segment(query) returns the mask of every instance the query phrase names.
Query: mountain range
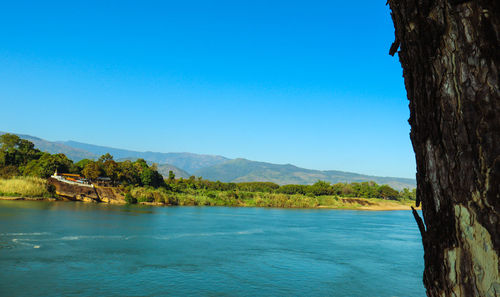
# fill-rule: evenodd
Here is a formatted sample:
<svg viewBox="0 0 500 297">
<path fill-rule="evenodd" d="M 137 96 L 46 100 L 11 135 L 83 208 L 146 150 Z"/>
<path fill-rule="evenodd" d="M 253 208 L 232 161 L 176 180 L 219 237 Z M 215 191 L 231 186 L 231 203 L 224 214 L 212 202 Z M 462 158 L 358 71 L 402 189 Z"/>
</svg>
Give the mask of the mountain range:
<svg viewBox="0 0 500 297">
<path fill-rule="evenodd" d="M 358 182 L 373 181 L 379 184 L 387 184 L 396 189 L 409 188 L 414 188 L 416 183 L 414 179 L 405 178 L 387 177 L 373 176 L 341 171 L 329 170 L 325 171 L 306 169 L 289 164 L 284 165 L 253 161 L 240 158 L 227 161 L 223 163 L 200 169 L 193 174 L 211 180 L 219 180 L 223 182 L 234 182 L 267 181 L 279 184 L 312 184 L 319 180 L 327 181 L 332 183 L 347 182 Z"/>
<path fill-rule="evenodd" d="M 395 189 L 410 188 L 415 188 L 416 184 L 415 179 L 394 177 L 385 177 L 366 175 L 356 173 L 332 170 L 314 170 L 301 168 L 290 164 L 276 164 L 253 161 L 241 158 L 231 159 L 222 156 L 188 153 L 177 153 L 143 152 L 107 147 L 73 141 L 48 141 L 34 136 L 18 134 L 19 137 L 32 141 L 38 149 L 51 153 L 63 153 L 75 162 L 85 158 L 95 159 L 104 154 L 109 153 L 114 156 L 115 160 L 133 159 L 142 158 L 149 162 L 158 164 L 158 171 L 166 177 L 171 169 L 179 177 L 187 178 L 192 175 L 199 176 L 209 180 L 228 182 L 268 181 L 280 184 L 311 184 L 319 180 L 327 181 L 332 183 L 373 181 L 379 184 L 387 184 Z"/>
</svg>

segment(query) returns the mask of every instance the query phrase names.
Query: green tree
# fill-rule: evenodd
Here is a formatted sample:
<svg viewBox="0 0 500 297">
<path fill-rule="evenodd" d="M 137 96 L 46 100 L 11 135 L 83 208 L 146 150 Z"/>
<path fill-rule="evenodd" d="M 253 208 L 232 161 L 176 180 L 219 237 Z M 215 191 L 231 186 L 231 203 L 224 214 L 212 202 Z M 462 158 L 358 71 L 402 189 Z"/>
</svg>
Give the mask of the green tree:
<svg viewBox="0 0 500 297">
<path fill-rule="evenodd" d="M 383 185 L 379 187 L 379 194 L 381 198 L 386 199 L 394 200 L 398 198 L 399 192 L 387 185 Z"/>
<path fill-rule="evenodd" d="M 168 178 L 168 182 L 170 183 L 173 183 L 175 180 L 175 175 L 171 169 L 169 172 Z"/>
<path fill-rule="evenodd" d="M 141 174 L 141 181 L 143 185 L 147 186 L 151 186 L 156 188 L 164 185 L 164 183 L 163 176 L 156 171 L 149 168 L 145 168 Z"/>
<path fill-rule="evenodd" d="M 127 160 L 126 161 L 118 163 L 118 173 L 117 178 L 121 183 L 131 185 L 140 185 L 141 183 L 141 179 L 139 173 L 136 169 L 135 165 L 131 161 Z"/>
<path fill-rule="evenodd" d="M 323 181 L 319 180 L 309 188 L 309 192 L 316 196 L 327 195 L 333 195 L 334 192 L 332 187 L 331 187 L 330 183 Z"/>
<path fill-rule="evenodd" d="M 103 173 L 100 166 L 99 166 L 98 162 L 92 161 L 86 164 L 82 171 L 82 174 L 87 178 L 93 180 L 98 179 L 96 178 L 102 176 L 102 172 Z"/>
<path fill-rule="evenodd" d="M 16 176 L 17 176 L 20 174 L 19 170 L 17 166 L 9 165 L 5 166 L 0 166 L 0 177 L 5 178 L 10 178 Z"/>
<path fill-rule="evenodd" d="M 129 204 L 136 204 L 138 202 L 136 198 L 132 196 L 133 195 L 129 192 L 130 193 L 126 193 L 125 198 L 126 203 Z"/>
<path fill-rule="evenodd" d="M 252 192 L 269 192 L 267 193 L 273 192 L 279 189 L 280 187 L 278 184 L 270 182 L 240 182 L 242 183 L 237 183 L 237 188 L 240 190 Z"/>
<path fill-rule="evenodd" d="M 70 172 L 73 165 L 72 161 L 67 158 L 64 154 L 56 154 L 52 155 L 45 152 L 38 160 L 31 160 L 26 166 L 23 171 L 23 174 L 29 176 L 35 176 L 45 178 L 47 178 L 53 174 L 56 170 L 59 172 Z"/>
<path fill-rule="evenodd" d="M 34 148 L 34 144 L 27 140 L 19 138 L 17 135 L 7 133 L 7 134 L 0 135 L 0 166 L 7 166 L 11 165 L 19 167 L 20 166 L 25 166 L 29 162 L 40 158 L 42 154 L 39 150 Z"/>
<path fill-rule="evenodd" d="M 118 163 L 112 160 L 108 159 L 101 165 L 102 170 L 103 170 L 105 175 L 113 180 L 117 180 L 118 178 L 119 172 L 119 168 Z"/>
<path fill-rule="evenodd" d="M 342 186 L 341 191 L 341 195 L 345 197 L 353 197 L 355 192 L 351 184 L 344 183 Z"/>
<path fill-rule="evenodd" d="M 288 184 L 290 185 L 286 185 L 280 186 L 278 190 L 277 191 L 278 193 L 289 194 L 289 195 L 300 194 L 304 195 L 306 194 L 309 187 L 309 186 L 304 185 L 300 185 Z"/>
<path fill-rule="evenodd" d="M 93 162 L 92 160 L 88 159 L 83 159 L 74 164 L 79 171 L 81 172 L 86 165 L 91 162 Z"/>
<path fill-rule="evenodd" d="M 34 148 L 34 144 L 28 140 L 22 139 L 18 142 L 18 146 L 17 151 L 18 151 L 16 163 L 24 165 L 28 163 L 28 162 L 32 160 L 39 159 L 42 155 L 43 153 L 39 150 Z"/>
<path fill-rule="evenodd" d="M 103 163 L 107 161 L 109 161 L 113 160 L 113 156 L 111 154 L 107 153 L 103 155 L 98 159 L 98 162 Z"/>
<path fill-rule="evenodd" d="M 7 134 L 0 135 L 0 165 L 5 166 L 14 165 L 12 166 L 20 165 L 16 161 L 16 157 L 18 146 L 20 139 L 17 135 L 7 133 Z"/>
<path fill-rule="evenodd" d="M 20 141 L 20 137 L 14 134 L 6 133 L 7 134 L 0 135 L 0 150 L 4 151 L 8 151 L 15 150 L 17 147 Z"/>
<path fill-rule="evenodd" d="M 410 191 L 408 188 L 404 188 L 403 190 L 399 192 L 399 197 L 403 199 L 416 200 L 416 190 L 415 188 Z"/>
</svg>

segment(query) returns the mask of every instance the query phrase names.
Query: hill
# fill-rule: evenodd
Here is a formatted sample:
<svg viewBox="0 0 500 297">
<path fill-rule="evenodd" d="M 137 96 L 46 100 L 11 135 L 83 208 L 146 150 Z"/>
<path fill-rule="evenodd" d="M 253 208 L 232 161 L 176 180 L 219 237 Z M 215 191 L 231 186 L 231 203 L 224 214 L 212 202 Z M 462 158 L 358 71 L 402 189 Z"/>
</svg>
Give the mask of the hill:
<svg viewBox="0 0 500 297">
<path fill-rule="evenodd" d="M 34 143 L 35 147 L 40 150 L 46 152 L 53 154 L 62 153 L 75 162 L 77 162 L 83 159 L 95 159 L 101 156 L 82 149 L 66 145 L 64 143 L 48 141 L 34 136 L 19 134 L 15 134 L 22 138 L 28 140 Z M 0 132 L 0 135 L 7 133 L 5 132 Z"/>
<path fill-rule="evenodd" d="M 169 174 L 169 171 L 172 171 L 175 175 L 176 178 L 180 178 L 181 177 L 185 179 L 190 177 L 191 176 L 188 172 L 170 164 L 158 164 L 157 167 L 159 173 L 165 177 L 163 178 L 168 178 Z"/>
<path fill-rule="evenodd" d="M 171 171 L 175 174 L 176 178 L 181 178 L 179 177 L 185 178 L 185 179 L 190 177 L 191 175 L 187 172 L 186 171 L 175 166 L 170 164 L 157 164 L 157 169 L 160 174 L 165 178 L 168 178 L 169 174 L 169 171 Z M 121 158 L 116 160 L 120 162 L 127 160 L 134 161 L 138 159 L 136 158 Z M 153 165 L 151 164 L 155 163 L 148 160 L 146 160 L 146 161 L 148 165 Z"/>
<path fill-rule="evenodd" d="M 222 182 L 235 182 L 266 181 L 273 182 L 281 185 L 286 184 L 312 184 L 319 180 L 327 181 L 332 183 L 345 182 L 356 182 L 373 181 L 379 184 L 387 184 L 396 189 L 409 188 L 415 188 L 416 180 L 405 178 L 373 176 L 333 170 L 325 171 L 305 169 L 289 164 L 283 165 L 252 161 L 244 159 L 234 159 L 223 163 L 201 169 L 195 172 L 195 176 L 201 176 L 206 179 L 213 180 L 218 180 Z"/>
<path fill-rule="evenodd" d="M 268 181 L 280 184 L 311 184 L 319 180 L 324 180 L 332 183 L 343 182 L 353 182 L 374 181 L 380 184 L 387 184 L 396 189 L 409 188 L 415 188 L 416 183 L 415 179 L 373 176 L 347 172 L 331 170 L 325 171 L 306 169 L 289 164 L 284 165 L 252 161 L 244 159 L 236 159 L 232 160 L 222 156 L 184 153 L 141 152 L 95 145 L 72 141 L 63 141 L 53 142 L 28 135 L 18 135 L 22 138 L 32 141 L 38 149 L 51 153 L 63 153 L 75 162 L 85 158 L 96 159 L 107 152 L 114 156 L 115 160 L 126 159 L 134 160 L 141 157 L 151 163 L 158 163 L 158 171 L 166 178 L 171 169 L 177 177 L 187 178 L 192 175 L 201 176 L 206 179 L 227 182 Z"/>
<path fill-rule="evenodd" d="M 221 156 L 196 154 L 192 153 L 171 153 L 149 152 L 142 152 L 120 149 L 83 143 L 74 141 L 57 142 L 66 146 L 67 146 L 83 150 L 98 156 L 108 153 L 114 156 L 115 159 L 130 158 L 141 158 L 159 164 L 170 164 L 182 169 L 190 173 L 194 172 L 202 168 L 220 164 L 230 159 Z"/>
</svg>

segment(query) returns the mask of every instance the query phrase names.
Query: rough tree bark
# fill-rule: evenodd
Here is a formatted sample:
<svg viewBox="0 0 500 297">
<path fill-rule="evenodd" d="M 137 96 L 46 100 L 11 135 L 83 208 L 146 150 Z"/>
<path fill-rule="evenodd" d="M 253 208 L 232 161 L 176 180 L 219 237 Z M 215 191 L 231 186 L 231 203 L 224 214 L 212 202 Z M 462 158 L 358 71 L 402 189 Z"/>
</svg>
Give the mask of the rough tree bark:
<svg viewBox="0 0 500 297">
<path fill-rule="evenodd" d="M 425 257 L 424 281 L 428 296 L 500 296 L 499 258 L 500 248 L 500 144 L 499 42 L 500 22 L 500 0 L 465 1 L 455 0 L 388 0 L 395 28 L 395 41 L 390 50 L 393 56 L 398 50 L 410 107 L 411 138 L 416 156 L 417 166 L 417 205 L 421 200 L 425 225 L 421 220 L 419 224 L 422 235 Z"/>
</svg>

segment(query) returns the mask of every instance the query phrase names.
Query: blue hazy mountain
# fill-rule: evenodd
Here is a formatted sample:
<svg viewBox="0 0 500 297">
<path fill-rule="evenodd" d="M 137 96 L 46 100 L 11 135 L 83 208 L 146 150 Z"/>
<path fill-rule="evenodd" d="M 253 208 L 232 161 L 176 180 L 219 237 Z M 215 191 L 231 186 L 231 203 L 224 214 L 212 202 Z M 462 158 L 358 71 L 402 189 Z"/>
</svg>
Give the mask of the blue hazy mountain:
<svg viewBox="0 0 500 297">
<path fill-rule="evenodd" d="M 63 142 L 57 142 L 65 145 L 92 153 L 99 156 L 108 153 L 114 156 L 115 159 L 130 158 L 141 158 L 159 164 L 169 164 L 177 167 L 190 173 L 194 172 L 199 169 L 219 164 L 230 159 L 221 156 L 196 154 L 192 153 L 175 153 L 145 152 L 141 152 L 115 148 L 83 143 L 74 141 L 65 141 Z"/>
<path fill-rule="evenodd" d="M 261 162 L 252 161 L 241 158 L 227 161 L 223 163 L 200 169 L 193 173 L 197 176 L 201 176 L 206 179 L 213 180 L 219 180 L 223 182 L 267 181 L 276 183 L 281 185 L 286 184 L 311 184 L 319 180 L 327 181 L 332 183 L 347 182 L 356 182 L 373 181 L 379 184 L 387 184 L 396 189 L 409 188 L 415 188 L 417 182 L 413 179 L 405 178 L 373 176 L 341 171 L 329 170 L 325 171 L 306 169 L 289 164 L 284 165 Z"/>
</svg>

